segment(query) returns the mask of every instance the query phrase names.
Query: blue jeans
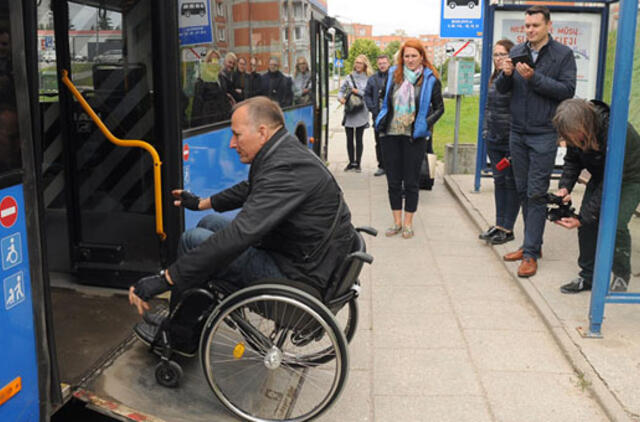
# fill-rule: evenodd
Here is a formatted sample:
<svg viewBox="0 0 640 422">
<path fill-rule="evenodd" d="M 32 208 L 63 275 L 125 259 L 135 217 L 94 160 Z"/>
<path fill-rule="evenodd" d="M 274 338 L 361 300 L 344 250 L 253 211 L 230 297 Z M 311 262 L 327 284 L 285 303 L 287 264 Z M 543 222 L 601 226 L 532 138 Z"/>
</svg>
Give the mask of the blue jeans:
<svg viewBox="0 0 640 422">
<path fill-rule="evenodd" d="M 546 219 L 546 205 L 542 197 L 549 190 L 550 178 L 554 166 L 557 149 L 557 133 L 539 134 L 525 134 L 512 131 L 510 135 L 510 147 L 513 169 L 517 191 L 521 202 L 525 227 L 523 248 L 524 256 L 537 259 L 540 255 Z"/>
<path fill-rule="evenodd" d="M 268 252 L 261 249 L 249 247 L 223 270 L 217 274 L 213 275 L 214 279 L 222 280 L 238 286 L 240 288 L 254 281 L 269 278 L 286 278 Z M 201 219 L 196 227 L 187 231 L 182 234 L 178 248 L 178 257 L 182 255 L 204 243 L 208 238 L 229 224 L 229 220 L 218 214 L 209 214 Z M 171 299 L 172 307 L 182 293 L 179 289 L 174 288 Z M 203 283 L 208 280 L 203 274 Z"/>
<path fill-rule="evenodd" d="M 513 171 L 513 167 L 511 166 L 501 171 L 497 170 L 496 166 L 498 162 L 505 158 L 510 156 L 508 147 L 498 148 L 492 147 L 492 143 L 488 142 L 488 155 L 491 163 L 494 182 L 494 194 L 496 213 L 496 225 L 511 231 L 513 229 L 520 207 L 520 201 L 517 193 Z"/>
</svg>

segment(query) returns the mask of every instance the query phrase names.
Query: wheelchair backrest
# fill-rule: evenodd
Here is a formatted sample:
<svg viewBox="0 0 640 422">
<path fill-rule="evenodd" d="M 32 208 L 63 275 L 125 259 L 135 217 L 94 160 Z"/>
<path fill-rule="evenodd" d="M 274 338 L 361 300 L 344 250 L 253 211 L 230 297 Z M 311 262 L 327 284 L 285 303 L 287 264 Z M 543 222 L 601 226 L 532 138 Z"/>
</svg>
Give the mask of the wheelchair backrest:
<svg viewBox="0 0 640 422">
<path fill-rule="evenodd" d="M 332 279 L 326 291 L 325 298 L 325 303 L 341 296 L 348 292 L 358 279 L 360 273 L 365 262 L 359 257 L 358 253 L 366 253 L 366 245 L 361 234 L 356 231 L 350 254 L 344 260 Z"/>
</svg>

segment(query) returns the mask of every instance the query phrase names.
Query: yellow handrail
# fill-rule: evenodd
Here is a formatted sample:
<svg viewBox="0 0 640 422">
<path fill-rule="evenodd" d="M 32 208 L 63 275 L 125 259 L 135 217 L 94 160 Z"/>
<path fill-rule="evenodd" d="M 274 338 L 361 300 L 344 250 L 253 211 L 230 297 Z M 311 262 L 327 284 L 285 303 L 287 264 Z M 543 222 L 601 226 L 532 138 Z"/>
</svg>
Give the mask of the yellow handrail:
<svg viewBox="0 0 640 422">
<path fill-rule="evenodd" d="M 161 163 L 159 155 L 154 147 L 148 143 L 140 140 L 125 140 L 117 138 L 113 135 L 94 111 L 74 85 L 68 76 L 68 71 L 63 69 L 62 81 L 68 88 L 81 105 L 85 111 L 92 119 L 107 139 L 116 145 L 124 147 L 138 147 L 147 151 L 152 157 L 154 165 L 154 184 L 155 204 L 156 226 L 156 232 L 159 236 L 161 241 L 165 240 L 167 236 L 163 228 L 162 199 L 161 182 Z"/>
</svg>

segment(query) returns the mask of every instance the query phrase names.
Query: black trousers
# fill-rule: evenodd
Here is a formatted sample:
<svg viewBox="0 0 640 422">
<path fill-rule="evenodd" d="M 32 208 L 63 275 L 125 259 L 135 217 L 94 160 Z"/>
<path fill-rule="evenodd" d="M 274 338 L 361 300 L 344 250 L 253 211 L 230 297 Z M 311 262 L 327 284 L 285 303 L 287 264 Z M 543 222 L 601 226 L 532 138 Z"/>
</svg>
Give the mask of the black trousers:
<svg viewBox="0 0 640 422">
<path fill-rule="evenodd" d="M 378 168 L 383 169 L 385 168 L 384 165 L 383 161 L 382 146 L 379 132 L 374 130 L 375 142 L 375 147 L 376 159 L 378 164 Z"/>
<path fill-rule="evenodd" d="M 359 166 L 361 163 L 361 159 L 363 152 L 363 136 L 365 125 L 357 128 L 345 127 L 346 134 L 347 140 L 347 149 L 350 163 L 355 164 Z M 354 132 L 355 134 L 355 152 L 354 149 Z"/>
<path fill-rule="evenodd" d="M 384 159 L 386 175 L 388 184 L 388 192 L 390 204 L 392 210 L 403 210 L 403 205 L 402 194 L 404 189 L 405 198 L 404 205 L 405 212 L 415 212 L 417 209 L 419 194 L 419 175 L 422 162 L 424 160 L 427 146 L 424 138 L 413 140 L 407 136 L 385 136 L 381 138 L 382 146 L 382 152 Z"/>
</svg>

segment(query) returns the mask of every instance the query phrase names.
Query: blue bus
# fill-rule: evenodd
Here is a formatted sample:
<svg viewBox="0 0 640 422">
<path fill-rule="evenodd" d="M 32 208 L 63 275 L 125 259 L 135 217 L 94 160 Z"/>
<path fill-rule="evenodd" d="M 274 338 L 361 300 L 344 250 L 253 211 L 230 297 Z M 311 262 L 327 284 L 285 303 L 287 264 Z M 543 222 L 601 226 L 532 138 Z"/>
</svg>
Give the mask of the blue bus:
<svg viewBox="0 0 640 422">
<path fill-rule="evenodd" d="M 133 340 L 131 328 L 138 317 L 127 301 L 125 289 L 140 276 L 160 270 L 175 259 L 180 233 L 195 224 L 195 217 L 173 206 L 169 190 L 183 187 L 205 196 L 246 179 L 248 170 L 229 148 L 229 112 L 234 102 L 253 95 L 276 95 L 278 88 L 269 84 L 267 71 L 284 81 L 290 101 L 282 103 L 289 131 L 326 161 L 328 134 L 329 64 L 337 51 L 346 52 L 346 36 L 337 21 L 327 16 L 322 2 L 303 0 L 254 1 L 212 0 L 197 3 L 199 13 L 183 13 L 195 2 L 138 0 L 41 0 L 32 2 L 0 2 L 0 238 L 3 303 L 0 307 L 0 421 L 53 421 L 69 401 L 82 403 L 120 420 L 200 420 L 203 415 L 227 415 L 220 405 L 203 398 L 198 389 L 209 388 L 196 382 L 182 390 L 165 391 L 153 386 L 153 370 L 145 364 L 147 357 Z M 143 149 L 113 145 L 61 79 L 65 71 L 90 107 L 116 138 L 142 140 L 157 153 L 158 163 Z M 42 59 L 54 49 L 56 60 Z M 175 407 L 177 398 L 190 405 Z M 251 92 L 247 81 L 254 81 L 256 89 Z M 225 69 L 228 59 L 235 62 Z"/>
</svg>

